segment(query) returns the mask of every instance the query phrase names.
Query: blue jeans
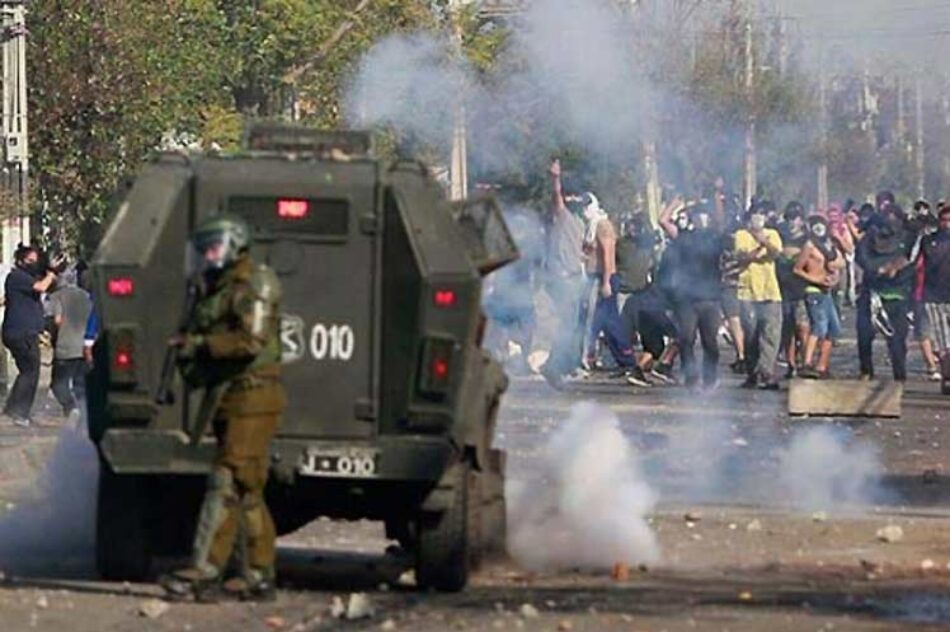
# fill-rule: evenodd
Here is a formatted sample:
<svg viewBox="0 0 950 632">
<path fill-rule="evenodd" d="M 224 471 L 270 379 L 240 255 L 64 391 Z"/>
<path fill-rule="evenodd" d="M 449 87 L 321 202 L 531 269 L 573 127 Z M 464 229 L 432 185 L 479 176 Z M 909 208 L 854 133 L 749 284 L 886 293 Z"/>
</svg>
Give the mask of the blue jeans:
<svg viewBox="0 0 950 632">
<path fill-rule="evenodd" d="M 616 274 L 611 276 L 610 283 L 612 293 L 610 297 L 605 298 L 598 292 L 601 284 L 600 276 L 596 276 L 597 298 L 591 328 L 592 339 L 596 339 L 602 331 L 609 349 L 618 366 L 625 368 L 632 368 L 635 364 L 635 355 L 631 340 L 620 314 L 618 302 L 619 278 Z"/>
<path fill-rule="evenodd" d="M 839 315 L 831 293 L 811 293 L 806 295 L 806 304 L 812 335 L 821 340 L 837 340 L 841 335 L 841 324 Z"/>
</svg>

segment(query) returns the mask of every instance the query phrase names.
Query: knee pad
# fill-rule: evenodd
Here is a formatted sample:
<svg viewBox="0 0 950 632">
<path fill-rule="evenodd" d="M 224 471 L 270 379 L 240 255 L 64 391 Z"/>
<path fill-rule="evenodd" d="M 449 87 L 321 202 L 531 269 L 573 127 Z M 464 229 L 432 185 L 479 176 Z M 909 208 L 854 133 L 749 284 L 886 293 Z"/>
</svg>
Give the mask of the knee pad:
<svg viewBox="0 0 950 632">
<path fill-rule="evenodd" d="M 264 534 L 266 519 L 265 515 L 266 509 L 263 500 L 259 495 L 253 494 L 247 494 L 241 500 L 241 509 L 248 538 L 252 540 L 260 538 Z"/>
</svg>

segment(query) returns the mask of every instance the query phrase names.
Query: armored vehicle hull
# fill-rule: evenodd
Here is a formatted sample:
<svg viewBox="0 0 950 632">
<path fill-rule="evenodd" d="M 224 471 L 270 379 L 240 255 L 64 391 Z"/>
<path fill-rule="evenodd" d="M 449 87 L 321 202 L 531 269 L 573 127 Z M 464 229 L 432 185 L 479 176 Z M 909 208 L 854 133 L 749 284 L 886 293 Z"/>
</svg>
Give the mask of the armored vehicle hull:
<svg viewBox="0 0 950 632">
<path fill-rule="evenodd" d="M 89 378 L 89 432 L 101 455 L 97 545 L 99 572 L 109 579 L 140 579 L 148 575 L 154 556 L 187 553 L 215 444 L 213 435 L 193 436 L 201 391 L 191 392 L 176 377 L 168 400 L 156 401 L 165 353 L 185 301 L 187 275 L 186 246 L 191 229 L 208 215 L 226 211 L 244 216 L 253 230 L 252 255 L 277 271 L 283 287 L 282 326 L 284 380 L 290 403 L 272 451 L 272 474 L 267 497 L 280 533 L 290 532 L 318 517 L 385 520 L 388 534 L 415 555 L 419 585 L 447 590 L 461 589 L 481 555 L 504 545 L 504 454 L 492 447 L 496 414 L 507 380 L 500 367 L 481 350 L 481 276 L 518 256 L 496 206 L 488 200 L 452 209 L 421 164 L 389 163 L 371 157 L 366 135 L 316 134 L 282 130 L 274 144 L 252 138 L 249 152 L 223 157 L 165 156 L 146 166 L 123 199 L 91 266 L 103 332 L 95 348 L 95 367 Z"/>
</svg>

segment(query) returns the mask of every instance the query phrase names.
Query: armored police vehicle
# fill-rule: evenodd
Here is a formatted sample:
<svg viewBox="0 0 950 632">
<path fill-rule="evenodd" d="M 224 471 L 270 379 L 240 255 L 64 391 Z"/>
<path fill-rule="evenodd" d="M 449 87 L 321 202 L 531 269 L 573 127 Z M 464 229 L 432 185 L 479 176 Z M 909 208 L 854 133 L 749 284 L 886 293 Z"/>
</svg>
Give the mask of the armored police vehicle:
<svg viewBox="0 0 950 632">
<path fill-rule="evenodd" d="M 96 302 L 103 324 L 89 381 L 89 431 L 101 457 L 97 520 L 97 565 L 103 578 L 138 579 L 148 576 L 155 556 L 187 555 L 216 440 L 197 419 L 201 393 L 188 391 L 178 376 L 161 385 L 168 338 L 174 334 L 186 302 L 186 244 L 193 227 L 211 213 L 234 213 L 246 219 L 253 231 L 252 256 L 275 269 L 283 286 L 282 345 L 289 405 L 272 450 L 272 469 L 267 498 L 280 534 L 291 532 L 321 516 L 385 521 L 388 536 L 414 555 L 417 584 L 442 590 L 460 590 L 480 556 L 503 545 L 505 508 L 503 492 L 504 454 L 491 446 L 500 399 L 508 383 L 503 372 L 480 348 L 483 323 L 480 306 L 481 276 L 516 259 L 518 254 L 496 204 L 488 199 L 452 207 L 422 164 L 376 159 L 369 134 L 322 132 L 271 126 L 252 129 L 244 150 L 233 155 L 165 155 L 148 164 L 128 188 L 92 264 Z"/>
</svg>

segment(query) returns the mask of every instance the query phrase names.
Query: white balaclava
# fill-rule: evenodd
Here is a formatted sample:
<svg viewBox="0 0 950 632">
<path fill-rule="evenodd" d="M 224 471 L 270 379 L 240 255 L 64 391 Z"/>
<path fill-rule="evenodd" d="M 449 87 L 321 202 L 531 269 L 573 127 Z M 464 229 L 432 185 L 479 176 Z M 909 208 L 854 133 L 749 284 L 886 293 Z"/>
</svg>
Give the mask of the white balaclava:
<svg viewBox="0 0 950 632">
<path fill-rule="evenodd" d="M 586 244 L 592 244 L 596 237 L 596 231 L 600 221 L 607 218 L 607 214 L 601 206 L 597 197 L 592 192 L 587 192 L 584 197 L 589 201 L 583 210 L 583 215 L 587 225 L 585 240 Z"/>
</svg>

